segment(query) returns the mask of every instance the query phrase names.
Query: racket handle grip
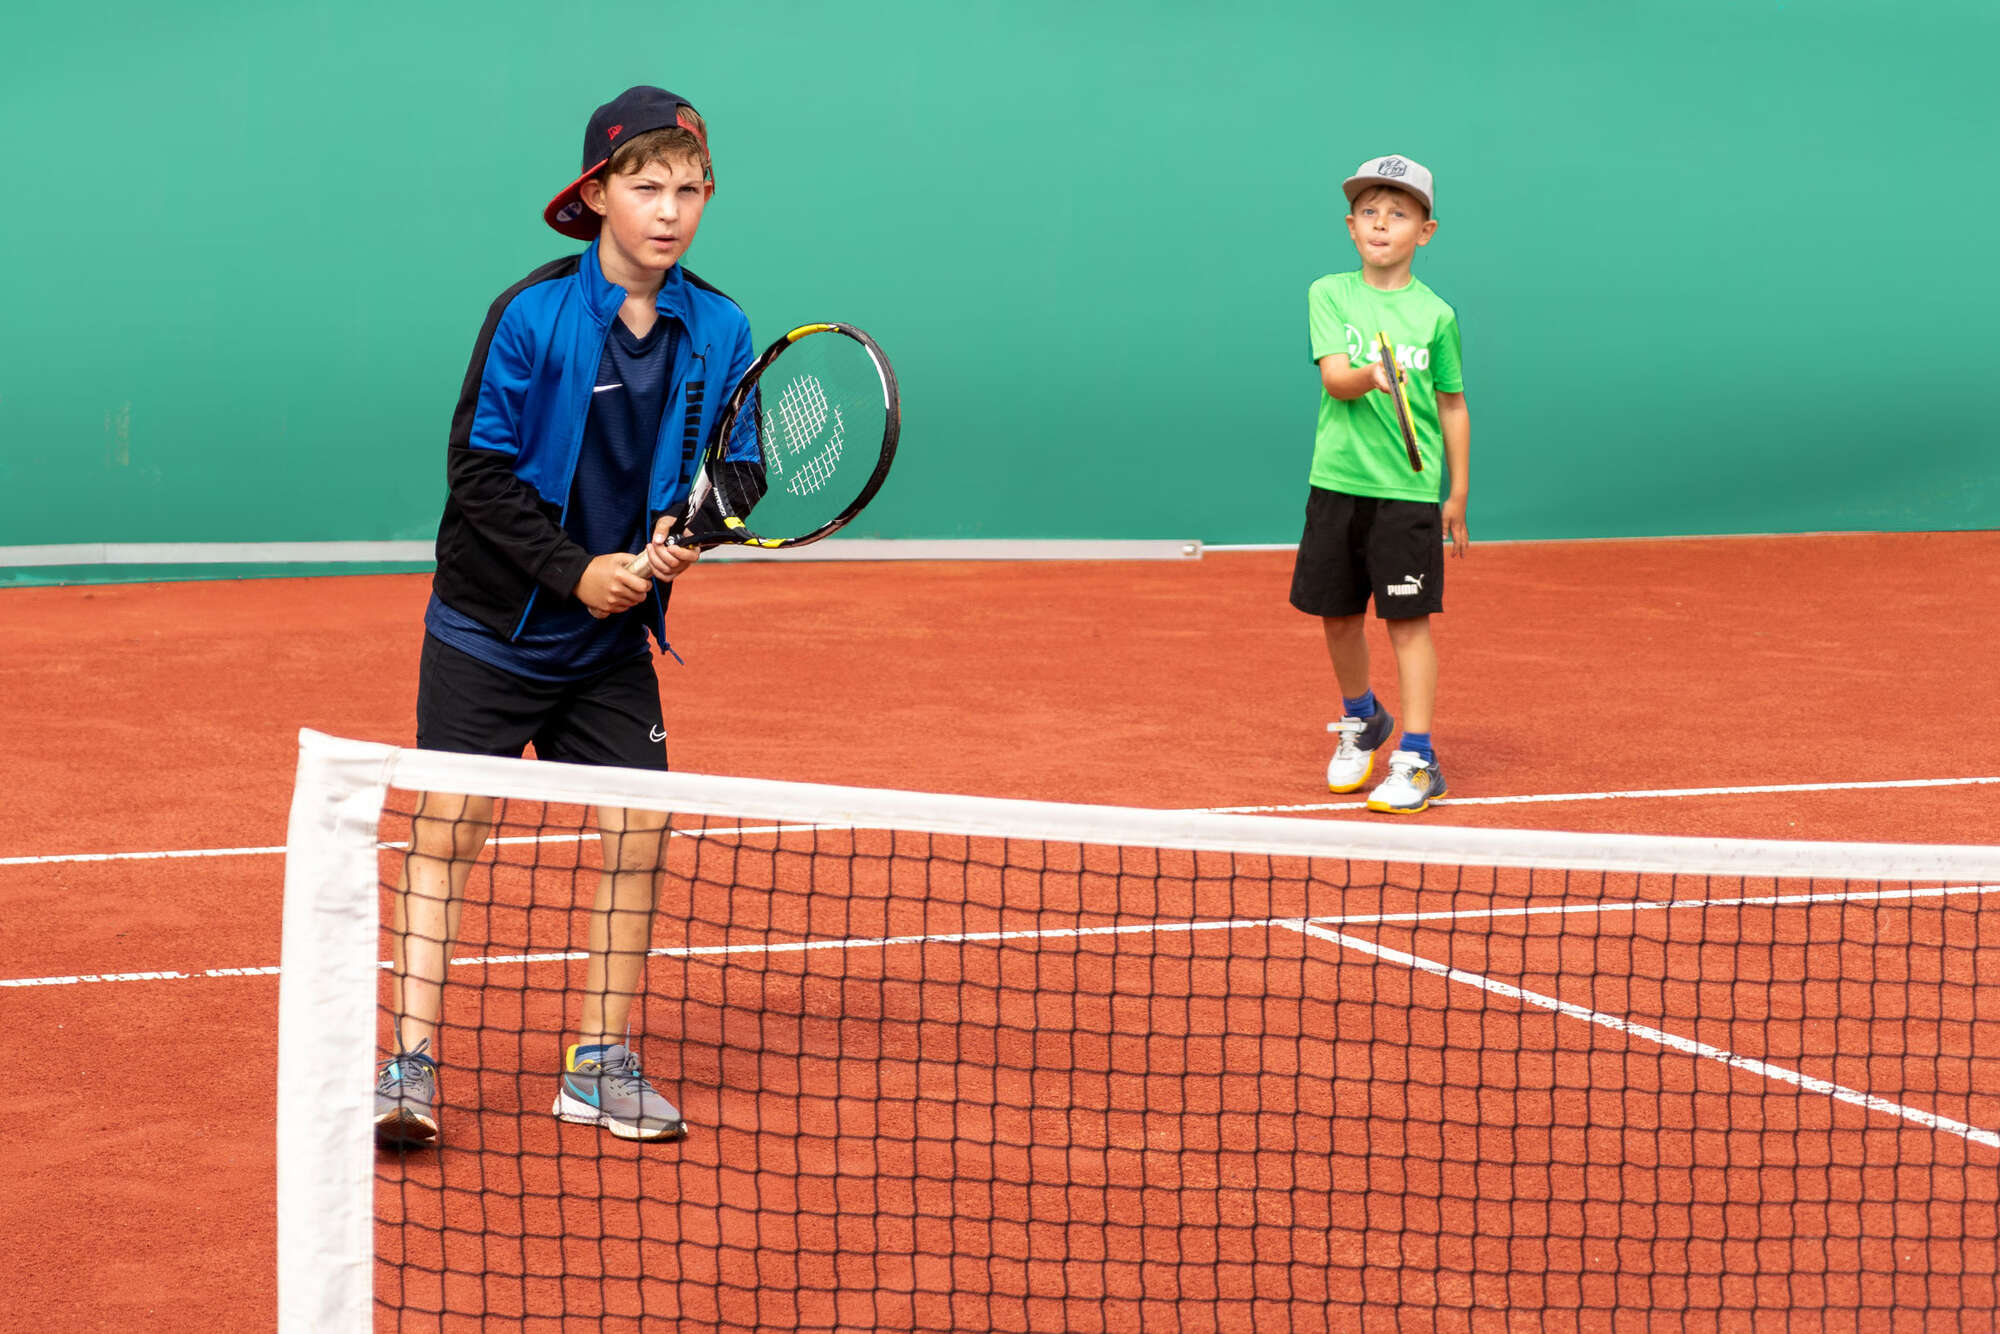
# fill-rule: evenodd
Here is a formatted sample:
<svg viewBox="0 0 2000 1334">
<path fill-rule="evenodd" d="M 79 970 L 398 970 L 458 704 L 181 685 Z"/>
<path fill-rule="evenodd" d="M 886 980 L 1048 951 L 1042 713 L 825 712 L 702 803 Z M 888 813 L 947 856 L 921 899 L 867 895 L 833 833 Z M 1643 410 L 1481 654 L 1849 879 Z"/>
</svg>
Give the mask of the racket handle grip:
<svg viewBox="0 0 2000 1334">
<path fill-rule="evenodd" d="M 644 549 L 631 558 L 628 564 L 628 571 L 632 573 L 642 573 L 648 569 L 648 562 L 646 554 Z M 591 614 L 594 619 L 605 619 L 605 613 L 591 609 Z"/>
</svg>

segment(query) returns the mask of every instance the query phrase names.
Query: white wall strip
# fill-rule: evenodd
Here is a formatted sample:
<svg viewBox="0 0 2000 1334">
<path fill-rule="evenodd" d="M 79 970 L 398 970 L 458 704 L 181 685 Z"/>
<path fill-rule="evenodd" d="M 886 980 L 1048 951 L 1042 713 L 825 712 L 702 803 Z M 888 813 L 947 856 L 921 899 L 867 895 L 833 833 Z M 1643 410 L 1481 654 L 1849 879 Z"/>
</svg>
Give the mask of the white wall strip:
<svg viewBox="0 0 2000 1334">
<path fill-rule="evenodd" d="M 0 567 L 313 563 L 429 562 L 434 558 L 435 544 L 429 539 L 418 541 L 347 541 L 243 543 L 103 543 L 0 547 Z"/>
<path fill-rule="evenodd" d="M 426 540 L 244 543 L 95 543 L 0 547 L 0 569 L 57 566 L 429 563 L 434 559 L 434 542 Z M 709 559 L 797 561 L 984 560 L 1171 560 L 1200 559 L 1202 543 L 1187 539 L 1127 540 L 1014 539 L 899 539 L 833 538 L 795 550 L 776 552 L 724 548 L 710 553 Z"/>
</svg>

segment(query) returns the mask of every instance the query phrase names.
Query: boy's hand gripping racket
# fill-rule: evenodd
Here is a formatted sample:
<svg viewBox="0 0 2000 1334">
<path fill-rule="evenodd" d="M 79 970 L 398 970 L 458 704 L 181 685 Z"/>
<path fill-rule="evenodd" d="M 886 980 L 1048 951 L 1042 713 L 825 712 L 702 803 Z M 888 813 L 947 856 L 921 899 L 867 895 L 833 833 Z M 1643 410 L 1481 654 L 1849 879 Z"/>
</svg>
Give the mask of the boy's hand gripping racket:
<svg viewBox="0 0 2000 1334">
<path fill-rule="evenodd" d="M 1385 332 L 1378 332 L 1376 344 L 1377 352 L 1390 384 L 1389 394 L 1411 467 L 1416 472 L 1422 472 L 1422 462 L 1404 388 L 1408 373 L 1398 364 L 1393 343 Z"/>
<path fill-rule="evenodd" d="M 878 492 L 891 466 L 901 426 L 897 381 L 885 354 L 868 334 L 848 324 L 818 323 L 794 328 L 765 350 L 745 374 L 729 399 L 668 542 L 679 547 L 705 549 L 728 545 L 787 550 L 820 540 L 850 522 Z M 648 570 L 647 554 L 641 550 L 628 565 L 633 573 Z"/>
</svg>

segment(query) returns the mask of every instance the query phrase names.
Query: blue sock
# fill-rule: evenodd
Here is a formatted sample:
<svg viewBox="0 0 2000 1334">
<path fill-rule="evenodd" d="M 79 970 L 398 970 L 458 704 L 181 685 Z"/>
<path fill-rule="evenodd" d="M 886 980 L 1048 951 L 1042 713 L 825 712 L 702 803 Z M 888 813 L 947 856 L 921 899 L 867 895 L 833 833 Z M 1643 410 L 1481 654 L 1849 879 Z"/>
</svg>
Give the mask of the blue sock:
<svg viewBox="0 0 2000 1334">
<path fill-rule="evenodd" d="M 573 1071 L 583 1059 L 601 1059 L 609 1049 L 609 1044 L 576 1044 L 569 1049 L 567 1067 Z"/>
<path fill-rule="evenodd" d="M 1430 733 L 1417 733 L 1404 731 L 1398 748 L 1418 754 L 1428 763 L 1435 763 L 1435 758 Z"/>
<path fill-rule="evenodd" d="M 1363 695 L 1355 698 L 1343 698 L 1345 716 L 1365 720 L 1373 716 L 1377 711 L 1377 702 L 1371 688 L 1364 691 Z"/>
</svg>

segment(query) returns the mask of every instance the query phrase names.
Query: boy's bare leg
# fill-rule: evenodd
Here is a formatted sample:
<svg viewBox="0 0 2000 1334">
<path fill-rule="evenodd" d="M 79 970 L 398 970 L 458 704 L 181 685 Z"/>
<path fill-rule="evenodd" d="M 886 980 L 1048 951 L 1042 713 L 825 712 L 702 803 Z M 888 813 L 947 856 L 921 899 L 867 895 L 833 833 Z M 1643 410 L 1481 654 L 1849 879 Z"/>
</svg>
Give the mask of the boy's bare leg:
<svg viewBox="0 0 2000 1334">
<path fill-rule="evenodd" d="M 1366 613 L 1352 616 L 1322 618 L 1327 648 L 1342 696 L 1357 699 L 1369 689 L 1370 652 L 1365 632 Z"/>
<path fill-rule="evenodd" d="M 602 843 L 602 866 L 590 926 L 584 1005 L 577 1040 L 580 1045 L 624 1043 L 632 1004 L 641 991 L 652 934 L 653 914 L 667 846 L 669 817 L 665 812 L 599 806 L 597 813 Z"/>
<path fill-rule="evenodd" d="M 425 792 L 419 796 L 410 852 L 406 856 L 391 903 L 392 967 L 390 993 L 399 1051 L 410 1052 L 428 1040 L 430 1054 L 435 1058 L 443 986 L 450 946 L 456 940 L 464 891 L 474 863 L 492 828 L 494 799 Z"/>
<path fill-rule="evenodd" d="M 688 1132 L 680 1110 L 641 1074 L 638 1056 L 627 1040 L 632 1005 L 643 987 L 657 893 L 669 835 L 665 813 L 610 807 L 597 808 L 603 863 L 591 920 L 585 996 L 577 1043 L 565 1055 L 552 1112 L 563 1121 L 601 1126 L 620 1138 L 642 1140 L 677 1138 Z"/>
<path fill-rule="evenodd" d="M 1426 734 L 1431 731 L 1436 703 L 1438 664 L 1427 615 L 1403 620 L 1389 620 L 1386 624 L 1397 662 L 1399 681 L 1399 696 L 1404 712 L 1404 732 Z"/>
</svg>

